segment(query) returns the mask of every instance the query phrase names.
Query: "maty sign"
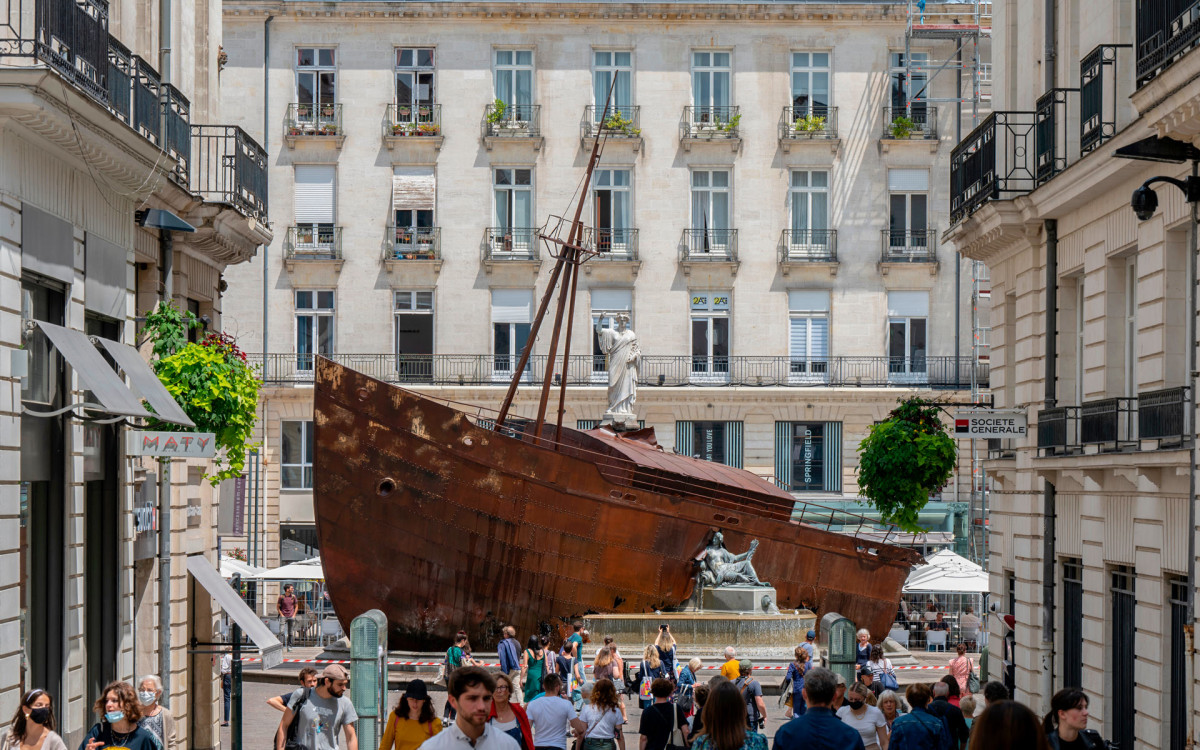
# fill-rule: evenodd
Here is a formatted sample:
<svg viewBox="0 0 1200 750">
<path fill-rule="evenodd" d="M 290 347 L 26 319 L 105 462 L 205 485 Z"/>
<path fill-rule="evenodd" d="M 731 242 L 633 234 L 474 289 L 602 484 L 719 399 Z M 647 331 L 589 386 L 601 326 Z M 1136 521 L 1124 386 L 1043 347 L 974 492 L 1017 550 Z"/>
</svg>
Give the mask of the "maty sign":
<svg viewBox="0 0 1200 750">
<path fill-rule="evenodd" d="M 215 455 L 215 433 L 141 431 L 129 430 L 126 434 L 126 454 L 132 456 L 211 458 Z"/>
<path fill-rule="evenodd" d="M 960 412 L 955 415 L 955 437 L 964 438 L 1002 438 L 1024 436 L 1027 432 L 1027 420 L 1025 414 L 1013 411 L 977 410 L 969 412 Z"/>
</svg>

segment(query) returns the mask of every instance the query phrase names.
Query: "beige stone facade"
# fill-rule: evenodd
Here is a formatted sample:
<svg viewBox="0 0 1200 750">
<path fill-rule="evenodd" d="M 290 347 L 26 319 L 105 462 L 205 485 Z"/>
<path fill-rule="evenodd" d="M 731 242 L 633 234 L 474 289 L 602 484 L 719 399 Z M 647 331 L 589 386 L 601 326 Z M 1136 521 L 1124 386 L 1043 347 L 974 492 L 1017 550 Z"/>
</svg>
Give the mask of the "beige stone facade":
<svg viewBox="0 0 1200 750">
<path fill-rule="evenodd" d="M 1194 254 L 1189 233 L 1195 214 L 1176 187 L 1157 183 L 1158 210 L 1143 222 L 1129 206 L 1132 192 L 1152 176 L 1186 177 L 1189 165 L 1117 159 L 1116 150 L 1155 135 L 1195 144 L 1200 52 L 1193 51 L 1197 29 L 1168 16 L 1165 4 L 1057 2 L 1057 18 L 1046 19 L 1042 1 L 997 4 L 995 21 L 996 119 L 989 147 L 980 148 L 988 125 L 963 141 L 955 193 L 964 214 L 946 235 L 948 243 L 970 258 L 986 261 L 992 278 L 991 383 L 997 406 L 1028 411 L 1031 433 L 986 463 L 995 488 L 991 495 L 991 594 L 1000 612 L 1015 614 L 1015 652 L 991 663 L 991 678 L 1002 679 L 1010 662 L 1017 699 L 1044 713 L 1055 690 L 1081 686 L 1090 697 L 1091 726 L 1124 748 L 1179 748 L 1193 744 L 1197 689 L 1187 594 L 1194 589 L 1194 560 L 1189 558 L 1195 408 L 1188 339 L 1195 336 Z M 1056 167 L 1037 182 L 1019 177 L 1024 164 L 1032 178 L 1050 142 L 1025 128 L 1040 120 L 1043 134 L 1056 131 Z M 1058 55 L 1050 78 L 1061 90 L 1037 106 L 1048 87 L 1044 52 L 1049 37 Z M 995 184 L 973 171 L 973 158 L 996 154 Z M 1006 626 L 991 616 L 992 653 L 999 657 Z M 1160 44 L 1187 52 L 1174 59 Z"/>
</svg>

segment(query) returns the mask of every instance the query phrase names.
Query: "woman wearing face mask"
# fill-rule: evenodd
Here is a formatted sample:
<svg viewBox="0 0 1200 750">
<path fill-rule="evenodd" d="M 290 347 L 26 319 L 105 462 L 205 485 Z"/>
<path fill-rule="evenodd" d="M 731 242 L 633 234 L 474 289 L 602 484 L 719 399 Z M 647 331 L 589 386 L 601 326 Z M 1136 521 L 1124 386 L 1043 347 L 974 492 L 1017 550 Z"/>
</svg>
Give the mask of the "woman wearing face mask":
<svg viewBox="0 0 1200 750">
<path fill-rule="evenodd" d="M 26 694 L 14 716 L 9 730 L 0 746 L 4 750 L 67 750 L 64 742 L 56 732 L 50 695 L 43 690 L 35 689 Z"/>
<path fill-rule="evenodd" d="M 860 733 L 865 750 L 887 750 L 888 741 L 887 724 L 883 714 L 879 709 L 866 703 L 871 690 L 860 682 L 856 682 L 845 694 L 845 703 L 837 712 L 837 717 Z"/>
<path fill-rule="evenodd" d="M 139 684 L 138 697 L 142 715 L 139 725 L 156 736 L 165 750 L 176 750 L 177 744 L 176 739 L 174 718 L 170 711 L 159 704 L 162 691 L 162 684 L 160 678 L 156 675 L 145 675 Z"/>
<path fill-rule="evenodd" d="M 116 681 L 106 686 L 93 708 L 101 717 L 100 722 L 93 726 L 79 746 L 79 750 L 103 750 L 107 748 L 122 748 L 126 750 L 162 750 L 157 737 L 147 730 L 140 727 L 138 723 L 142 715 L 134 689 L 128 682 Z"/>
</svg>

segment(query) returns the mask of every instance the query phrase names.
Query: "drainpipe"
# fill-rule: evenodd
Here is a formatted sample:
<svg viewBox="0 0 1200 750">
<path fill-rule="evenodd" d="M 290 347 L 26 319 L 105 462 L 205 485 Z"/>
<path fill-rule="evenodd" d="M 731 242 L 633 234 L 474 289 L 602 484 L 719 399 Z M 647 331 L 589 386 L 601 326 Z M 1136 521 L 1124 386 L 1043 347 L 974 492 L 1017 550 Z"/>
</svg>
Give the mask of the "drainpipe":
<svg viewBox="0 0 1200 750">
<path fill-rule="evenodd" d="M 1196 330 L 1197 238 L 1198 204 L 1192 201 L 1190 208 L 1189 245 L 1187 255 L 1187 314 L 1185 330 L 1187 334 L 1191 422 L 1191 444 L 1189 474 L 1189 487 L 1187 611 L 1185 630 L 1186 683 L 1191 690 L 1194 681 L 1195 640 L 1196 534 L 1196 471 L 1198 456 L 1195 411 L 1198 378 L 1200 374 L 1197 358 Z M 1195 747 L 1195 710 L 1187 710 L 1188 722 L 1187 747 Z M 1192 178 L 1200 175 L 1200 163 L 1192 161 Z"/>
<path fill-rule="evenodd" d="M 962 355 L 960 331 L 961 321 L 961 268 L 962 254 L 956 247 L 954 261 L 955 277 L 955 306 L 954 329 L 955 379 L 956 387 L 961 387 L 961 369 L 960 365 Z M 962 92 L 962 43 L 960 39 L 957 47 L 956 56 L 956 98 L 960 101 L 956 104 L 955 117 L 955 144 L 961 143 L 962 137 L 962 104 L 961 100 Z M 974 474 L 974 462 L 972 461 L 971 467 L 972 497 L 973 501 L 975 491 Z M 976 367 L 973 357 L 969 366 Z M 955 492 L 957 502 L 958 483 L 956 483 Z"/>
<path fill-rule="evenodd" d="M 1043 696 L 1048 697 L 1054 691 L 1055 657 L 1056 540 L 1055 536 L 1056 510 L 1056 488 L 1052 482 L 1044 479 L 1043 548 L 1042 590 L 1043 600 L 1042 644 L 1048 650 L 1043 667 Z M 1045 327 L 1045 408 L 1052 408 L 1056 403 L 1057 347 L 1057 220 L 1049 219 L 1044 222 L 1046 256 L 1045 294 L 1046 298 Z"/>
<path fill-rule="evenodd" d="M 159 671 L 163 687 L 160 703 L 166 708 L 170 709 L 171 683 L 171 524 L 170 458 L 160 458 L 158 529 L 158 550 L 159 562 L 158 601 Z M 173 302 L 173 245 L 171 229 L 160 228 L 160 245 L 163 292 L 163 299 L 169 304 Z M 168 5 L 170 0 L 163 0 L 164 7 Z"/>
<path fill-rule="evenodd" d="M 1057 344 L 1057 220 L 1049 219 L 1044 222 L 1046 245 L 1045 282 L 1045 306 L 1046 334 L 1044 373 L 1044 408 L 1053 408 L 1056 404 Z"/>
<path fill-rule="evenodd" d="M 160 0 L 160 48 L 159 69 L 162 83 L 172 83 L 171 71 L 172 55 L 172 0 Z"/>
<path fill-rule="evenodd" d="M 1045 75 L 1045 90 L 1048 91 L 1054 88 L 1056 83 L 1056 60 L 1057 56 L 1056 43 L 1057 25 L 1056 21 L 1057 9 L 1057 0 L 1045 0 L 1044 12 L 1045 16 L 1045 59 L 1044 63 Z"/>
<path fill-rule="evenodd" d="M 264 40 L 263 53 L 264 57 L 263 78 L 263 148 L 269 155 L 269 95 L 270 91 L 269 80 L 270 25 L 273 20 L 274 15 L 268 15 L 264 22 Z M 263 270 L 262 276 L 262 347 L 264 376 L 267 372 L 268 368 L 269 334 L 269 306 L 268 302 L 269 282 L 268 270 L 269 262 L 269 246 L 263 244 L 262 249 Z"/>
</svg>

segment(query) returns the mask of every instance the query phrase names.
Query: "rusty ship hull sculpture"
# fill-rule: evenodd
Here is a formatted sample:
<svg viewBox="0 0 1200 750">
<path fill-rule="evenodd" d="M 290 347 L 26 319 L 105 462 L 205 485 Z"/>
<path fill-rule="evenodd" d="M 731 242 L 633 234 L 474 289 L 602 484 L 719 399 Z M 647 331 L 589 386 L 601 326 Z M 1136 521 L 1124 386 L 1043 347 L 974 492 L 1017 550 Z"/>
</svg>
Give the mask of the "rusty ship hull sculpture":
<svg viewBox="0 0 1200 750">
<path fill-rule="evenodd" d="M 834 512 L 801 504 L 773 483 L 738 469 L 661 451 L 654 443 L 652 428 L 619 435 L 606 429 L 581 431 L 545 425 L 535 441 L 532 422 L 506 422 L 379 381 L 321 358 L 317 363 L 315 403 L 316 441 L 314 495 L 318 536 L 330 597 L 346 628 L 352 615 L 378 607 L 389 617 L 389 646 L 395 649 L 440 650 L 463 628 L 477 647 L 495 644 L 500 624 L 513 624 L 522 638 L 590 612 L 641 612 L 678 607 L 691 596 L 696 581 L 692 562 L 717 529 L 723 532 L 730 547 L 741 549 L 757 538 L 756 571 L 776 588 L 781 609 L 806 606 L 819 613 L 838 611 L 878 635 L 888 631 L 904 580 L 919 557 L 914 551 L 822 529 L 819 516 Z"/>
</svg>

